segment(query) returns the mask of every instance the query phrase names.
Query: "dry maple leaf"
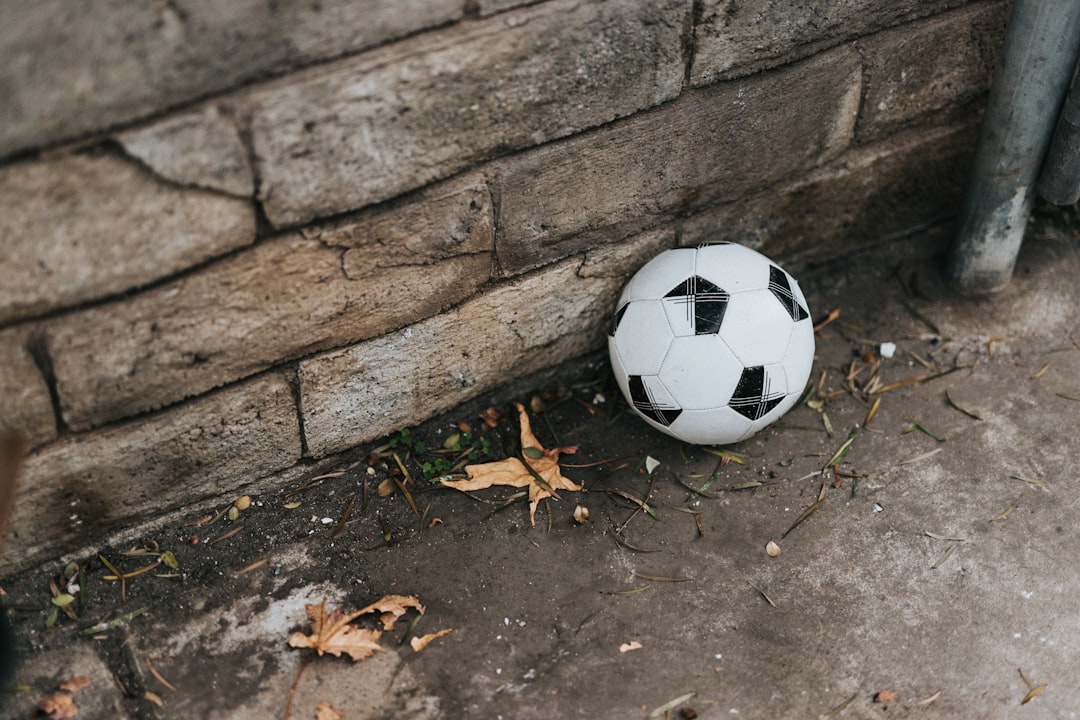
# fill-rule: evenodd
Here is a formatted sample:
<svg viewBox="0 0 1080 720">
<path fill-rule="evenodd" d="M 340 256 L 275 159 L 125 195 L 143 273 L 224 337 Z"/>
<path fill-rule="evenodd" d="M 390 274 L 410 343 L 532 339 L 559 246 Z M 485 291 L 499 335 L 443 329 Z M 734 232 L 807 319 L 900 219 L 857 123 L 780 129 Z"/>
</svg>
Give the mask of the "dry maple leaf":
<svg viewBox="0 0 1080 720">
<path fill-rule="evenodd" d="M 59 685 L 58 689 L 69 693 L 74 694 L 87 687 L 92 683 L 92 679 L 88 676 L 83 675 L 73 677 Z"/>
<path fill-rule="evenodd" d="M 433 633 L 424 635 L 420 637 L 415 637 L 410 640 L 410 645 L 415 652 L 419 652 L 425 649 L 429 643 L 436 639 L 447 635 L 451 633 L 453 629 L 447 628 Z"/>
<path fill-rule="evenodd" d="M 444 485 L 463 491 L 472 491 L 497 486 L 528 487 L 530 506 L 530 523 L 535 526 L 535 512 L 540 499 L 555 496 L 558 490 L 580 491 L 582 487 L 562 475 L 558 460 L 560 453 L 572 454 L 577 451 L 577 446 L 544 449 L 532 432 L 529 417 L 523 405 L 515 402 L 520 418 L 520 443 L 523 450 L 523 460 L 514 457 L 499 461 L 464 467 L 469 478 L 458 481 L 443 481 Z M 537 481 L 533 473 L 542 478 L 546 485 Z"/>
<path fill-rule="evenodd" d="M 381 635 L 381 631 L 364 629 L 348 624 L 366 611 L 361 611 L 344 616 L 340 609 L 335 610 L 328 616 L 325 611 L 325 599 L 317 605 L 306 604 L 306 611 L 312 622 L 312 632 L 309 636 L 296 631 L 290 638 L 288 643 L 291 647 L 315 649 L 319 655 L 327 653 L 337 656 L 346 653 L 355 661 L 363 660 L 374 653 L 382 650 L 378 642 Z"/>
<path fill-rule="evenodd" d="M 380 619 L 383 624 L 383 629 L 387 631 L 392 629 L 397 619 L 401 617 L 410 608 L 415 608 L 422 616 L 424 609 L 416 596 L 387 595 L 359 611 L 358 615 L 376 612 L 381 612 Z"/>
<path fill-rule="evenodd" d="M 328 703 L 324 702 L 319 702 L 316 707 L 316 720 L 343 720 L 344 714 L 336 709 Z"/>
<path fill-rule="evenodd" d="M 66 694 L 55 694 L 43 698 L 39 703 L 37 707 L 37 712 L 39 716 L 43 716 L 52 720 L 68 720 L 77 716 L 78 710 L 71 696 Z"/>
</svg>

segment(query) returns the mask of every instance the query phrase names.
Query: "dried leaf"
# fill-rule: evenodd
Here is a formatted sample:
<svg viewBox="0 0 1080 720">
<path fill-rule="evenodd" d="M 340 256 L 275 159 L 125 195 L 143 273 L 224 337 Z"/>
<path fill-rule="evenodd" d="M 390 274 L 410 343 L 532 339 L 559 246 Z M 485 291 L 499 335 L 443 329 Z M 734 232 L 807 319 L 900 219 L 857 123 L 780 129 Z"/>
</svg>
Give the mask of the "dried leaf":
<svg viewBox="0 0 1080 720">
<path fill-rule="evenodd" d="M 540 500 L 557 495 L 558 490 L 580 491 L 582 487 L 562 475 L 558 460 L 561 453 L 571 454 L 577 451 L 576 445 L 546 450 L 532 433 L 528 415 L 523 405 L 515 402 L 520 418 L 520 443 L 522 448 L 538 450 L 541 456 L 534 459 L 525 454 L 522 459 L 514 457 L 499 461 L 465 467 L 468 479 L 455 481 L 443 480 L 441 484 L 463 491 L 473 491 L 496 486 L 527 487 L 529 491 L 530 511 L 530 523 L 535 526 L 535 513 Z"/>
<path fill-rule="evenodd" d="M 337 656 L 347 654 L 355 661 L 363 660 L 382 649 L 378 643 L 381 631 L 363 629 L 349 624 L 354 619 L 362 615 L 364 611 L 343 615 L 340 609 L 335 610 L 328 616 L 325 611 L 325 599 L 317 605 L 306 604 L 306 611 L 312 622 L 312 631 L 309 636 L 296 631 L 288 641 L 291 647 L 315 649 L 319 655 L 327 653 Z"/>
<path fill-rule="evenodd" d="M 316 720 L 343 720 L 344 714 L 333 707 L 333 706 L 326 702 L 319 702 L 316 706 Z"/>
<path fill-rule="evenodd" d="M 1032 688 L 1022 700 L 1021 705 L 1026 704 L 1039 695 L 1048 687 L 1048 683 L 1042 683 Z"/>
<path fill-rule="evenodd" d="M 640 642 L 635 640 L 636 641 L 625 642 L 619 645 L 619 653 L 625 653 L 631 651 L 638 650 L 643 648 L 643 646 Z"/>
<path fill-rule="evenodd" d="M 398 618 L 405 614 L 410 608 L 415 609 L 421 614 L 425 611 L 416 596 L 388 595 L 358 611 L 356 616 L 375 612 L 381 612 L 380 619 L 383 624 L 383 629 L 387 631 L 391 630 Z"/>
<path fill-rule="evenodd" d="M 78 709 L 70 695 L 64 694 L 56 694 L 45 697 L 41 700 L 37 707 L 37 714 L 52 720 L 66 720 L 76 717 L 78 713 Z"/>
<path fill-rule="evenodd" d="M 447 628 L 434 633 L 427 634 L 420 637 L 415 637 L 410 639 L 410 645 L 415 652 L 419 652 L 425 649 L 429 643 L 436 639 L 447 635 L 451 633 L 453 629 Z"/>
<path fill-rule="evenodd" d="M 89 686 L 93 680 L 88 676 L 84 675 L 73 677 L 59 685 L 59 690 L 73 694 Z"/>
</svg>

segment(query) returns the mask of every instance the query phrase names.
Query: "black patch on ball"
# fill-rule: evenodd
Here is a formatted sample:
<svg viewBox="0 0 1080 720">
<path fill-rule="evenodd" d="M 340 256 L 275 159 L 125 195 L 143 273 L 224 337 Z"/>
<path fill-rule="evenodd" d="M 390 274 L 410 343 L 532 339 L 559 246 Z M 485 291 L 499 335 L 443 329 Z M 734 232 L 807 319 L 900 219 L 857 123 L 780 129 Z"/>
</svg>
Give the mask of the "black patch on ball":
<svg viewBox="0 0 1080 720">
<path fill-rule="evenodd" d="M 681 408 L 658 404 L 651 396 L 640 375 L 630 375 L 629 380 L 629 389 L 632 402 L 637 410 L 650 419 L 666 427 L 675 421 L 682 412 Z"/>
<path fill-rule="evenodd" d="M 729 299 L 729 294 L 711 282 L 698 276 L 693 276 L 669 291 L 664 298 L 687 306 L 687 318 L 696 335 L 715 334 L 719 332 Z"/>
<path fill-rule="evenodd" d="M 614 317 L 614 321 L 610 335 L 613 337 L 621 321 L 629 307 L 630 303 L 626 303 L 621 307 L 617 309 Z"/>
<path fill-rule="evenodd" d="M 770 266 L 770 272 L 769 289 L 780 302 L 791 317 L 796 323 L 809 317 L 808 311 L 798 302 L 792 290 L 788 277 L 784 271 L 775 266 Z"/>
<path fill-rule="evenodd" d="M 751 420 L 758 420 L 778 405 L 784 398 L 784 393 L 775 393 L 770 391 L 770 380 L 763 365 L 744 368 L 737 385 L 729 402 L 729 406 L 738 413 Z"/>
</svg>

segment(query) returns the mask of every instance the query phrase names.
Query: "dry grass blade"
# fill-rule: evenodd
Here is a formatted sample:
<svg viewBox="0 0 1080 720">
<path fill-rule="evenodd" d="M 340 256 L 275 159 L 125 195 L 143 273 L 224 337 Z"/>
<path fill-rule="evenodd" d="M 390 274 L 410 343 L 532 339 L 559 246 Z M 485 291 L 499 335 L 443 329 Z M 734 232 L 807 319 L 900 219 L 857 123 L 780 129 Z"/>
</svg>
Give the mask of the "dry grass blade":
<svg viewBox="0 0 1080 720">
<path fill-rule="evenodd" d="M 1010 479 L 1019 480 L 1037 487 L 1048 487 L 1049 485 L 1047 482 L 1034 478 L 1018 475 L 1009 475 Z"/>
<path fill-rule="evenodd" d="M 287 498 L 313 488 L 318 484 L 325 480 L 344 476 L 347 471 L 336 471 L 311 478 L 306 481 L 299 487 L 286 493 L 281 497 Z"/>
<path fill-rule="evenodd" d="M 882 397 L 877 397 L 872 404 L 864 420 L 863 425 L 865 427 L 869 425 L 869 424 L 876 414 L 880 406 Z"/>
<path fill-rule="evenodd" d="M 774 602 L 764 590 L 752 582 L 747 580 L 747 584 L 753 589 L 761 595 L 768 603 L 772 607 L 777 607 L 776 603 Z"/>
<path fill-rule="evenodd" d="M 720 497 L 717 494 L 708 492 L 704 489 L 704 484 L 702 489 L 695 488 L 686 482 L 680 477 L 676 475 L 675 477 L 677 482 L 688 491 L 698 496 L 710 499 L 716 499 Z"/>
<path fill-rule="evenodd" d="M 410 508 L 418 518 L 421 516 L 415 501 L 406 486 L 406 484 L 399 481 L 391 474 L 390 479 L 398 490 L 405 498 Z M 407 482 L 412 482 L 411 476 L 399 457 L 397 453 L 393 453 L 393 457 L 401 470 Z"/>
<path fill-rule="evenodd" d="M 343 530 L 352 513 L 357 497 L 357 493 L 352 493 L 348 503 L 341 517 L 335 525 L 330 534 L 331 538 L 336 538 Z"/>
<path fill-rule="evenodd" d="M 992 522 L 1002 520 L 1012 513 L 1016 508 L 1014 507 L 1010 507 L 1005 510 L 989 520 Z"/>
<path fill-rule="evenodd" d="M 736 464 L 745 465 L 747 456 L 740 454 L 718 449 L 713 447 L 704 446 L 700 448 L 708 453 L 721 458 L 729 462 L 735 462 Z"/>
<path fill-rule="evenodd" d="M 835 308 L 829 312 L 826 318 L 821 321 L 814 326 L 813 331 L 816 333 L 834 321 L 840 316 L 841 310 L 840 308 Z"/>
<path fill-rule="evenodd" d="M 903 431 L 904 434 L 916 431 L 922 432 L 933 439 L 938 442 L 945 442 L 944 438 L 940 437 L 920 422 L 916 420 L 912 420 L 910 426 Z"/>
<path fill-rule="evenodd" d="M 691 578 L 656 576 L 634 571 L 633 575 L 641 579 L 654 582 L 675 583 L 690 582 Z"/>
<path fill-rule="evenodd" d="M 798 517 L 790 527 L 781 535 L 781 539 L 783 539 L 797 527 L 825 504 L 827 498 L 821 497 L 813 503 L 804 511 Z"/>
<path fill-rule="evenodd" d="M 652 584 L 650 583 L 642 586 L 620 591 L 601 591 L 601 594 L 615 595 L 622 596 L 640 593 L 652 588 Z"/>
<path fill-rule="evenodd" d="M 830 467 L 838 466 L 850 449 L 854 442 L 859 432 L 858 427 L 853 427 L 846 440 L 826 463 L 823 467 L 821 473 L 825 474 Z"/>
<path fill-rule="evenodd" d="M 103 555 L 99 553 L 98 556 L 102 563 L 114 574 L 121 584 L 121 594 L 122 602 L 126 602 L 126 577 Z"/>
<path fill-rule="evenodd" d="M 953 544 L 942 555 L 931 567 L 931 569 L 938 569 L 953 555 L 958 545 Z"/>
<path fill-rule="evenodd" d="M 1048 683 L 1044 683 L 1036 684 L 1026 675 L 1022 669 L 1017 669 L 1021 677 L 1029 691 L 1021 701 L 1021 705 L 1025 705 L 1033 699 L 1038 696 L 1048 687 Z"/>
<path fill-rule="evenodd" d="M 926 460 L 942 451 L 942 448 L 938 448 L 922 454 L 902 461 L 897 464 L 901 466 L 913 464 Z"/>
<path fill-rule="evenodd" d="M 979 415 L 964 408 L 957 404 L 950 396 L 947 389 L 945 392 L 945 397 L 948 405 L 954 409 L 973 419 L 981 421 L 982 419 Z"/>
<path fill-rule="evenodd" d="M 937 534 L 930 531 L 924 531 L 925 535 L 933 539 L 941 541 L 951 541 L 962 542 L 966 541 L 966 538 L 955 536 L 949 536 Z"/>
<path fill-rule="evenodd" d="M 209 541 L 210 546 L 216 544 L 234 536 L 244 529 L 244 525 L 237 525 L 237 526 L 213 539 Z"/>
<path fill-rule="evenodd" d="M 631 544 L 624 539 L 622 537 L 620 532 L 613 532 L 611 535 L 616 544 L 635 552 L 646 553 L 652 553 L 659 552 L 659 549 L 647 549 L 638 547 Z"/>
<path fill-rule="evenodd" d="M 937 700 L 941 696 L 943 691 L 939 690 L 939 691 L 924 699 L 915 703 L 918 706 L 926 706 L 931 704 Z"/>
<path fill-rule="evenodd" d="M 146 656 L 145 661 L 148 670 L 153 677 L 165 687 L 174 692 L 178 691 L 176 687 L 163 677 L 160 672 L 156 669 L 150 656 Z"/>
<path fill-rule="evenodd" d="M 858 691 L 842 703 L 831 710 L 827 713 L 820 716 L 819 720 L 831 720 L 836 717 L 854 701 L 858 696 Z"/>
<path fill-rule="evenodd" d="M 1047 371 L 1050 367 L 1051 363 L 1047 361 L 1043 366 L 1030 377 L 1033 379 L 1038 379 L 1042 377 Z"/>
<path fill-rule="evenodd" d="M 244 575 L 257 569 L 267 564 L 268 564 L 270 558 L 268 557 L 254 562 L 235 572 L 234 575 L 237 577 Z"/>
<path fill-rule="evenodd" d="M 689 692 L 670 701 L 656 708 L 646 716 L 646 720 L 657 720 L 662 717 L 666 717 L 667 713 L 696 696 L 696 692 Z"/>
<path fill-rule="evenodd" d="M 609 489 L 605 491 L 609 494 L 617 496 L 629 501 L 655 519 L 658 519 L 655 510 L 644 500 L 628 492 L 617 489 Z"/>
</svg>

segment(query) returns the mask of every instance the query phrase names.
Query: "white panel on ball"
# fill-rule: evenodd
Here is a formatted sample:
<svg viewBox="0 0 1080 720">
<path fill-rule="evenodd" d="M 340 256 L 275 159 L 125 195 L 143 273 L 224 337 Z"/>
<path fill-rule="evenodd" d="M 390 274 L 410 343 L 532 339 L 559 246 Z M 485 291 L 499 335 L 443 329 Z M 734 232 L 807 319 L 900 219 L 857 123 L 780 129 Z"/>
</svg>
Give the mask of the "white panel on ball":
<svg viewBox="0 0 1080 720">
<path fill-rule="evenodd" d="M 696 248 L 679 248 L 666 251 L 656 256 L 642 267 L 634 276 L 624 292 L 624 297 L 631 292 L 634 299 L 662 298 L 677 284 L 693 276 L 696 256 Z"/>
<path fill-rule="evenodd" d="M 661 302 L 657 300 L 638 300 L 625 305 L 623 311 L 618 317 L 614 341 L 620 360 L 628 374 L 639 375 L 657 375 L 674 336 L 668 322 Z M 622 333 L 618 332 L 618 327 L 627 328 Z"/>
<path fill-rule="evenodd" d="M 718 335 L 706 335 L 675 339 L 664 362 L 664 382 L 678 406 L 688 410 L 700 410 L 726 407 L 738 382 L 743 366 Z M 699 361 L 702 353 L 708 354 L 710 362 L 704 363 Z"/>
<path fill-rule="evenodd" d="M 736 357 L 746 366 L 761 365 L 780 362 L 784 359 L 793 329 L 792 319 L 783 307 L 767 289 L 743 292 L 733 295 L 729 303 L 721 333 L 722 337 Z"/>
</svg>

